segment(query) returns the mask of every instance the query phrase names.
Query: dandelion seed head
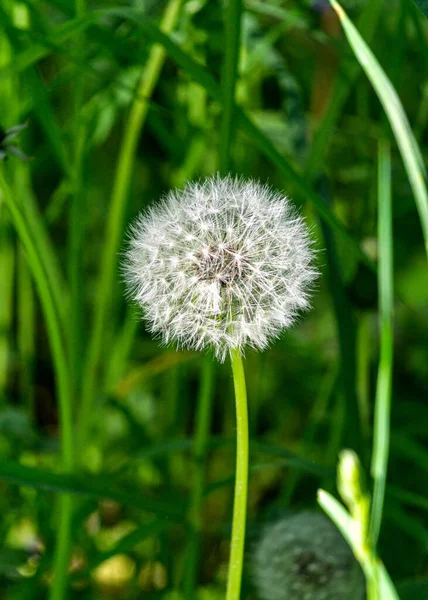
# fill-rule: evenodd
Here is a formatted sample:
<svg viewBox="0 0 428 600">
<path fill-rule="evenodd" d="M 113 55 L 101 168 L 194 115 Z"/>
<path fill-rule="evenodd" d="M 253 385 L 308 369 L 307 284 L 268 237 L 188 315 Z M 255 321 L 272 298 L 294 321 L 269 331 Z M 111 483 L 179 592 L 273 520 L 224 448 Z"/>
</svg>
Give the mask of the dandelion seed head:
<svg viewBox="0 0 428 600">
<path fill-rule="evenodd" d="M 292 324 L 300 311 L 309 308 L 309 292 L 318 273 L 313 265 L 314 252 L 307 226 L 285 196 L 254 180 L 217 176 L 200 182 L 188 183 L 184 189 L 171 191 L 157 205 L 140 215 L 131 229 L 130 242 L 124 263 L 124 273 L 130 294 L 141 307 L 150 331 L 166 343 L 173 341 L 180 347 L 201 350 L 212 347 L 218 359 L 223 361 L 231 348 L 243 351 L 246 346 L 263 349 L 286 328 Z"/>
<path fill-rule="evenodd" d="M 252 571 L 253 581 L 260 600 L 363 600 L 365 587 L 363 574 L 349 547 L 335 526 L 323 515 L 307 511 L 295 514 L 284 518 L 266 527 L 259 541 L 255 546 L 252 557 Z"/>
</svg>

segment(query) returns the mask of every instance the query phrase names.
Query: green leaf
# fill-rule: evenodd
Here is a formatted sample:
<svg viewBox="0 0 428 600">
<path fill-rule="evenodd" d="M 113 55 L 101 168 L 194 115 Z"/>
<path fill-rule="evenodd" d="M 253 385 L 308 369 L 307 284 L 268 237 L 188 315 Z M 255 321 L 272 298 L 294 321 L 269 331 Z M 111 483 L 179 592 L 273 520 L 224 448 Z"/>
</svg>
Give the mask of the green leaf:
<svg viewBox="0 0 428 600">
<path fill-rule="evenodd" d="M 414 581 L 403 581 L 397 585 L 397 589 L 401 600 L 413 600 L 417 599 L 424 600 L 428 600 L 428 577 L 420 580 Z"/>
<path fill-rule="evenodd" d="M 324 490 L 320 489 L 318 492 L 318 503 L 331 520 L 337 527 L 352 549 L 358 551 L 360 544 L 357 533 L 354 526 L 353 521 L 351 516 L 340 502 L 330 494 Z"/>
<path fill-rule="evenodd" d="M 152 537 L 158 534 L 169 526 L 168 520 L 155 520 L 135 529 L 130 533 L 119 540 L 112 549 L 89 557 L 89 567 L 91 570 L 109 558 L 117 554 L 125 554 L 131 552 L 137 544 L 139 544 L 148 537 Z"/>
<path fill-rule="evenodd" d="M 415 4 L 427 18 L 428 16 L 428 0 L 413 0 L 413 1 Z M 427 593 L 427 597 L 428 599 L 428 595 Z"/>
<path fill-rule="evenodd" d="M 35 43 L 18 53 L 14 58 L 13 63 L 8 64 L 0 69 L 0 77 L 4 77 L 10 75 L 11 73 L 16 74 L 50 55 L 54 51 L 61 51 L 61 45 L 72 37 L 85 29 L 92 21 L 91 17 L 71 19 L 58 27 L 49 35 L 44 36 L 43 41 L 39 43 Z M 0 10 L 0 25 L 7 26 L 11 23 L 5 11 Z"/>
<path fill-rule="evenodd" d="M 172 503 L 164 499 L 148 498 L 141 493 L 126 492 L 123 488 L 114 487 L 107 484 L 98 476 L 85 477 L 59 474 L 37 468 L 29 467 L 10 461 L 0 461 L 0 480 L 19 485 L 41 490 L 48 490 L 56 492 L 80 495 L 98 500 L 105 499 L 110 499 L 122 504 L 163 516 L 179 522 L 184 520 L 184 510 L 176 497 Z"/>
<path fill-rule="evenodd" d="M 420 150 L 411 130 L 408 120 L 396 91 L 372 52 L 363 39 L 340 5 L 334 0 L 329 1 L 337 13 L 340 19 L 347 38 L 356 57 L 374 88 L 387 116 L 395 136 L 415 198 L 423 233 L 427 256 L 428 258 L 428 194 L 425 183 L 425 170 Z"/>
</svg>

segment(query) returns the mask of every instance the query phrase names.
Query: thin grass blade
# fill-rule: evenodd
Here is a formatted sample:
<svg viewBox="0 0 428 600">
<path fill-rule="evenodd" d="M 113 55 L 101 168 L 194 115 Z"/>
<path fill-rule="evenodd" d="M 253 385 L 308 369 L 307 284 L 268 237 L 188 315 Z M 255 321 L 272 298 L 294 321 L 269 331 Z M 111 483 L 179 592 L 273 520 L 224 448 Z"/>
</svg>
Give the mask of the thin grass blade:
<svg viewBox="0 0 428 600">
<path fill-rule="evenodd" d="M 426 172 L 419 147 L 414 137 L 406 115 L 400 100 L 394 88 L 374 55 L 340 5 L 334 0 L 329 1 L 339 16 L 347 38 L 354 53 L 361 66 L 372 84 L 389 120 L 401 154 L 415 199 L 421 223 L 427 256 L 428 258 L 428 194 L 425 183 Z"/>
<path fill-rule="evenodd" d="M 371 471 L 374 481 L 374 487 L 370 528 L 371 544 L 376 547 L 381 524 L 385 491 L 387 467 L 390 443 L 390 420 L 392 385 L 393 351 L 393 258 L 392 235 L 391 180 L 390 147 L 386 140 L 379 140 L 378 190 L 378 236 L 379 258 L 378 279 L 380 323 L 380 359 L 378 373 L 375 407 L 374 441 Z"/>
</svg>

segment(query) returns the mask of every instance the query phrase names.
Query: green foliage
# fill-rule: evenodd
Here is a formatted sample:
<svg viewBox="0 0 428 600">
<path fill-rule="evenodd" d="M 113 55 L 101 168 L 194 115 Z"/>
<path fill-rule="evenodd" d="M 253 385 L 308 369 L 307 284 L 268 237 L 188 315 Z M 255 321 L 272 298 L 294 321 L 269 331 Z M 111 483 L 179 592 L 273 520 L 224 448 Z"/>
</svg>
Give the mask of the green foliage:
<svg viewBox="0 0 428 600">
<path fill-rule="evenodd" d="M 401 599 L 424 599 L 427 590 L 428 486 L 427 421 L 428 365 L 426 357 L 428 279 L 424 243 L 428 220 L 424 168 L 428 147 L 427 18 L 407 0 L 344 3 L 348 18 L 338 9 L 348 40 L 337 15 L 327 2 L 257 2 L 159 1 L 127 3 L 53 0 L 5 0 L 0 6 L 0 96 L 2 100 L 0 168 L 0 598 L 10 600 L 48 598 L 147 598 L 216 600 L 224 597 L 230 535 L 235 452 L 235 422 L 230 365 L 212 365 L 209 357 L 157 346 L 124 298 L 120 264 L 128 223 L 166 190 L 220 169 L 267 181 L 286 192 L 303 211 L 314 232 L 322 274 L 311 312 L 263 354 L 248 352 L 245 361 L 250 418 L 250 470 L 246 549 L 256 543 L 263 524 L 283 511 L 315 508 L 318 487 L 335 494 L 335 466 L 341 448 L 356 449 L 368 478 L 364 487 L 372 494 L 371 553 L 380 557 Z M 242 599 L 256 599 L 249 572 L 244 569 Z M 346 535 L 352 529 L 345 509 L 338 504 Z"/>
</svg>

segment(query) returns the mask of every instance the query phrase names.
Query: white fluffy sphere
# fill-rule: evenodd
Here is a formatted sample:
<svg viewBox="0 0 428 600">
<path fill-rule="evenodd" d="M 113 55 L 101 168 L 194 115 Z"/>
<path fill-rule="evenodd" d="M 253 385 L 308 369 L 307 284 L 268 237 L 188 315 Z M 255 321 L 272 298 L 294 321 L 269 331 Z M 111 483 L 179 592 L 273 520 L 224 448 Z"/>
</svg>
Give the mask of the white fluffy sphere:
<svg viewBox="0 0 428 600">
<path fill-rule="evenodd" d="M 151 332 L 158 335 L 164 343 L 175 342 L 177 346 L 200 350 L 211 347 L 222 362 L 231 348 L 242 350 L 247 346 L 262 349 L 285 328 L 292 324 L 299 310 L 308 308 L 308 293 L 317 273 L 312 263 L 314 253 L 307 227 L 285 196 L 254 180 L 217 176 L 200 182 L 190 183 L 182 190 L 171 191 L 157 205 L 140 215 L 131 229 L 130 243 L 124 264 L 125 278 L 131 295 L 142 308 Z"/>
<path fill-rule="evenodd" d="M 259 542 L 254 549 L 251 572 L 259 600 L 363 600 L 365 596 L 365 587 L 364 576 L 350 548 L 333 523 L 324 515 L 305 511 L 284 518 L 266 527 Z"/>
</svg>

